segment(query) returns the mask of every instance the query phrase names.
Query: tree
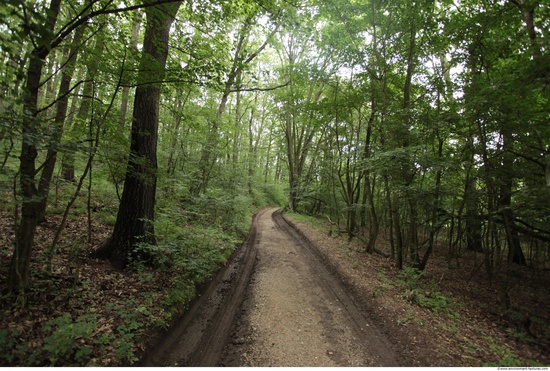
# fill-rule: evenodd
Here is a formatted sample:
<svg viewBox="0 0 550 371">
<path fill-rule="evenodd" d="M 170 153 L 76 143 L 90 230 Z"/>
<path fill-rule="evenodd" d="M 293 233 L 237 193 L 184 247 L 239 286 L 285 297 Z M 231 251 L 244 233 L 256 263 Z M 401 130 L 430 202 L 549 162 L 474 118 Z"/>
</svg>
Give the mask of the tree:
<svg viewBox="0 0 550 371">
<path fill-rule="evenodd" d="M 47 15 L 41 24 L 36 25 L 39 31 L 36 47 L 32 50 L 26 76 L 26 84 L 23 101 L 22 138 L 21 144 L 20 167 L 20 185 L 22 198 L 21 217 L 16 233 L 16 243 L 11 262 L 8 280 L 9 291 L 18 291 L 26 289 L 29 284 L 29 270 L 32 246 L 35 232 L 39 217 L 40 206 L 42 201 L 37 188 L 35 180 L 36 174 L 37 140 L 39 136 L 39 125 L 37 121 L 38 108 L 37 108 L 40 83 L 44 61 L 50 51 L 50 47 L 53 37 L 53 33 L 61 5 L 61 0 L 52 0 L 47 11 Z"/>
<path fill-rule="evenodd" d="M 209 182 L 216 157 L 216 152 L 218 145 L 219 132 L 223 115 L 226 109 L 230 94 L 241 89 L 242 76 L 245 70 L 262 52 L 266 47 L 275 33 L 279 30 L 277 26 L 268 34 L 263 42 L 255 49 L 249 50 L 252 43 L 250 39 L 253 26 L 256 22 L 254 21 L 261 15 L 260 9 L 255 7 L 249 14 L 245 14 L 245 18 L 242 25 L 239 30 L 235 41 L 234 52 L 229 70 L 227 72 L 227 77 L 222 87 L 222 95 L 215 116 L 212 120 L 209 130 L 208 136 L 202 150 L 197 173 L 194 177 L 190 186 L 190 193 L 196 197 L 207 188 Z"/>
<path fill-rule="evenodd" d="M 68 59 L 63 69 L 61 78 L 56 106 L 56 111 L 50 140 L 48 144 L 48 150 L 38 186 L 38 193 L 41 198 L 41 202 L 38 212 L 38 217 L 39 223 L 45 219 L 45 215 L 49 190 L 54 171 L 61 139 L 64 129 L 64 125 L 67 114 L 71 81 L 75 70 L 77 58 L 79 50 L 82 46 L 82 39 L 86 28 L 84 24 L 76 30 L 70 47 Z"/>
<path fill-rule="evenodd" d="M 115 267 L 122 268 L 126 266 L 138 243 L 156 244 L 154 227 L 157 172 L 157 146 L 159 111 L 159 106 L 162 82 L 164 78 L 168 49 L 170 29 L 181 3 L 177 2 L 157 6 L 146 9 L 146 22 L 144 40 L 140 68 L 135 95 L 131 134 L 130 154 L 127 166 L 124 188 L 113 232 L 108 242 L 96 252 L 96 256 L 103 258 L 108 258 Z"/>
</svg>

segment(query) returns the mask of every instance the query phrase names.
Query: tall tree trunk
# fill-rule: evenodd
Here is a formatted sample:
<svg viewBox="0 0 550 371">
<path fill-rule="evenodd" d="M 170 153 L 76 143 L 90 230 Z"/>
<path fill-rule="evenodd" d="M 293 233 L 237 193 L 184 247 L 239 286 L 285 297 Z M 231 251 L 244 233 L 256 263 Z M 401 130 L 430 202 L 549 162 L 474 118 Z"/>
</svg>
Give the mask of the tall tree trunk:
<svg viewBox="0 0 550 371">
<path fill-rule="evenodd" d="M 250 29 L 253 23 L 253 20 L 256 14 L 254 13 L 245 20 L 239 34 L 231 69 L 228 74 L 216 116 L 212 123 L 208 137 L 202 151 L 198 171 L 191 183 L 189 192 L 193 195 L 198 195 L 206 189 L 211 178 L 211 173 L 216 159 L 215 157 L 218 145 L 219 131 L 222 115 L 224 114 L 229 97 L 237 82 L 241 77 L 242 72 L 245 66 L 255 59 L 266 47 L 271 37 L 277 32 L 277 28 L 271 32 L 262 45 L 247 57 L 245 59 L 244 50 L 250 34 Z"/>
<path fill-rule="evenodd" d="M 8 286 L 10 291 L 19 291 L 29 287 L 29 271 L 31 252 L 39 214 L 40 200 L 35 182 L 37 149 L 36 140 L 38 136 L 37 109 L 41 76 L 45 59 L 50 51 L 49 46 L 60 8 L 61 0 L 52 0 L 50 4 L 43 29 L 45 33 L 37 47 L 32 51 L 27 72 L 27 79 L 23 102 L 23 114 L 20 165 L 20 187 L 22 198 L 21 220 L 16 231 L 16 242 L 8 277 Z"/>
<path fill-rule="evenodd" d="M 250 30 L 251 22 L 251 18 L 247 18 L 244 23 L 240 31 L 232 63 L 232 66 L 227 78 L 215 118 L 212 123 L 208 137 L 202 151 L 199 166 L 198 173 L 194 178 L 190 186 L 190 193 L 196 196 L 203 192 L 207 187 L 211 177 L 211 172 L 214 165 L 216 151 L 218 146 L 219 132 L 219 128 L 221 123 L 221 119 L 224 113 L 231 93 L 236 81 L 239 80 L 244 64 L 242 52 Z"/>
<path fill-rule="evenodd" d="M 508 248 L 508 261 L 514 263 L 522 265 L 526 265 L 526 259 L 522 249 L 518 231 L 516 229 L 515 218 L 511 203 L 513 183 L 513 164 L 514 158 L 509 151 L 512 139 L 510 134 L 506 130 L 503 134 L 504 148 L 504 154 L 503 154 L 501 184 L 499 192 L 499 207 L 503 220 Z"/>
<path fill-rule="evenodd" d="M 131 37 L 131 45 L 132 49 L 137 51 L 137 46 L 138 46 L 140 26 L 141 26 L 142 14 L 140 9 L 135 9 L 133 12 L 133 19 Z M 119 119 L 119 123 L 121 127 L 125 126 L 126 119 L 128 107 L 129 94 L 130 90 L 130 86 L 124 86 L 122 91 L 121 106 Z"/>
<path fill-rule="evenodd" d="M 416 12 L 419 4 L 415 2 L 412 12 L 412 18 L 410 26 L 408 55 L 407 58 L 407 65 L 403 95 L 403 109 L 402 144 L 404 148 L 409 147 L 409 132 L 411 124 L 412 111 L 411 96 L 411 90 L 412 82 L 416 61 Z M 412 164 L 407 159 L 402 166 L 402 180 L 407 188 L 405 192 L 410 209 L 410 218 L 409 222 L 410 232 L 409 241 L 411 242 L 410 249 L 411 260 L 413 265 L 417 264 L 419 260 L 418 251 L 418 237 L 417 233 L 418 227 L 418 215 L 416 207 L 416 202 L 410 189 L 409 185 L 412 181 L 413 176 L 412 171 Z"/>
<path fill-rule="evenodd" d="M 403 269 L 403 252 L 404 248 L 402 232 L 399 211 L 399 196 L 396 190 L 392 192 L 391 212 L 391 216 L 393 224 L 393 228 L 395 239 L 396 261 L 396 269 Z"/>
<path fill-rule="evenodd" d="M 80 100 L 80 106 L 76 115 L 76 121 L 69 130 L 75 130 L 77 125 L 83 125 L 89 118 L 89 113 L 93 99 L 94 85 L 94 79 L 98 68 L 97 63 L 94 62 L 88 63 L 84 86 L 82 90 L 82 97 Z M 62 176 L 64 180 L 72 182 L 75 181 L 75 161 L 74 156 L 75 150 L 73 141 L 64 144 L 67 148 L 63 151 L 62 163 Z M 102 55 L 105 46 L 104 41 L 104 32 L 97 32 L 96 39 L 92 55 L 97 58 Z M 69 136 L 73 138 L 74 134 Z"/>
<path fill-rule="evenodd" d="M 76 65 L 76 62 L 83 35 L 86 27 L 84 25 L 76 29 L 69 52 L 69 57 L 62 72 L 57 101 L 56 113 L 53 125 L 53 134 L 50 140 L 48 147 L 46 158 L 41 175 L 38 188 L 38 192 L 41 198 L 38 214 L 39 223 L 45 219 L 45 215 L 50 185 L 55 167 L 60 140 L 63 134 L 64 124 L 68 109 L 69 93 L 70 85 Z"/>
<path fill-rule="evenodd" d="M 169 176 L 173 176 L 177 167 L 177 157 L 176 155 L 178 151 L 178 141 L 181 140 L 180 135 L 180 128 L 182 121 L 182 117 L 181 113 L 183 108 L 186 104 L 191 94 L 191 89 L 189 89 L 184 99 L 182 101 L 181 95 L 182 93 L 178 91 L 176 93 L 176 98 L 175 107 L 172 114 L 174 125 L 172 131 L 172 136 L 169 157 L 167 163 L 167 173 Z"/>
<path fill-rule="evenodd" d="M 114 229 L 109 241 L 96 252 L 96 256 L 109 259 L 113 266 L 120 268 L 126 267 L 130 257 L 145 259 L 149 257 L 134 253 L 137 243 L 156 244 L 154 227 L 157 172 L 157 146 L 160 96 L 161 92 L 161 83 L 165 74 L 165 68 L 168 52 L 168 45 L 170 29 L 180 5 L 180 2 L 154 6 L 146 10 L 146 27 L 138 80 L 138 86 L 135 94 L 131 138 L 130 155 L 127 167 L 124 188 Z"/>
<path fill-rule="evenodd" d="M 255 137 L 253 132 L 253 128 L 254 120 L 256 113 L 256 109 L 258 102 L 258 94 L 255 94 L 254 104 L 251 110 L 250 115 L 248 122 L 248 160 L 247 158 L 248 175 L 247 180 L 248 194 L 252 197 L 254 186 L 254 180 L 256 173 L 256 168 L 258 164 L 258 148 L 262 134 L 265 117 L 266 116 L 262 114 L 260 121 L 260 126 L 256 128 L 257 132 Z"/>
<path fill-rule="evenodd" d="M 442 170 L 438 169 L 436 172 L 436 177 L 434 191 L 434 197 L 433 204 L 431 208 L 431 218 L 430 227 L 427 250 L 425 252 L 421 261 L 419 260 L 418 269 L 423 270 L 425 269 L 428 261 L 434 249 L 435 239 L 438 227 L 437 225 L 438 217 L 438 213 L 440 201 L 440 192 L 441 186 Z M 438 156 L 441 160 L 443 153 L 443 147 L 444 141 L 441 137 L 439 133 L 439 129 L 437 128 L 435 129 L 438 142 Z"/>
<path fill-rule="evenodd" d="M 481 233 L 482 229 L 481 217 L 479 211 L 479 205 L 478 207 L 479 199 L 478 192 L 475 185 L 476 179 L 472 173 L 471 175 L 472 170 L 469 169 L 465 183 L 464 198 L 464 205 L 466 209 L 465 219 L 466 237 L 466 246 L 468 250 L 478 252 L 483 252 L 482 235 Z"/>
</svg>

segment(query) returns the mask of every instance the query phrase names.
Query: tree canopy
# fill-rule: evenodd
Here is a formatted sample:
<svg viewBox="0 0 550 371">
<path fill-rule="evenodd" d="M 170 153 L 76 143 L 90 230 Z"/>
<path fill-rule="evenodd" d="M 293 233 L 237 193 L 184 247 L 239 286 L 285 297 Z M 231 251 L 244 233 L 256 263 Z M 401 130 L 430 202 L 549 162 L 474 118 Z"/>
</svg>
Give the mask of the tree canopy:
<svg viewBox="0 0 550 371">
<path fill-rule="evenodd" d="M 550 7 L 543 1 L 339 1 L 248 1 L 214 2 L 69 0 L 35 1 L 8 0 L 0 6 L 1 114 L 2 173 L 15 183 L 17 237 L 9 282 L 13 291 L 28 287 L 34 232 L 51 202 L 50 187 L 56 168 L 62 169 L 65 181 L 78 183 L 77 195 L 88 176 L 92 191 L 92 169 L 96 166 L 121 201 L 111 248 L 121 252 L 116 265 L 125 266 L 139 244 L 155 244 L 154 214 L 174 203 L 191 213 L 201 201 L 241 208 L 244 198 L 257 205 L 281 202 L 280 192 L 285 192 L 287 209 L 327 217 L 350 239 L 363 239 L 366 252 L 374 253 L 380 233 L 388 238 L 396 265 L 425 269 L 439 239 L 444 236 L 449 250 L 457 253 L 463 248 L 483 253 L 492 274 L 503 261 L 542 267 L 550 239 L 549 87 L 550 79 L 549 33 Z M 135 147 L 141 139 L 150 143 L 147 151 Z M 221 215 L 221 223 L 231 224 L 231 215 Z M 142 227 L 121 227 L 131 219 Z M 127 196 L 143 186 L 151 190 Z M 154 16 L 158 10 L 168 18 Z"/>
</svg>

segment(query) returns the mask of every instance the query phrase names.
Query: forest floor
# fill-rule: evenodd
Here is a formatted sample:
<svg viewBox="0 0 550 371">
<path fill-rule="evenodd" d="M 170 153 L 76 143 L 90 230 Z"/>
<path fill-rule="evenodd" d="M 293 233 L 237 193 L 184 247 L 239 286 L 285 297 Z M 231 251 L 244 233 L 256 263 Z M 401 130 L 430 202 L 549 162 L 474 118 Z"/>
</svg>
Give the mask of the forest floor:
<svg viewBox="0 0 550 371">
<path fill-rule="evenodd" d="M 363 311 L 384 333 L 401 353 L 404 365 L 413 366 L 550 366 L 550 271 L 535 271 L 526 267 L 501 267 L 503 279 L 507 279 L 507 290 L 510 303 L 507 309 L 502 308 L 502 289 L 495 279 L 490 280 L 485 273 L 482 254 L 463 252 L 450 260 L 445 247 L 440 246 L 430 260 L 425 273 L 419 276 L 410 270 L 399 271 L 394 267 L 395 261 L 379 254 L 370 255 L 363 252 L 364 245 L 356 239 L 350 243 L 345 236 L 329 237 L 330 223 L 324 221 L 293 215 L 287 219 L 307 236 L 320 253 L 325 263 L 331 266 L 359 304 Z M 377 250 L 389 253 L 389 242 L 382 237 L 377 244 Z"/>
<path fill-rule="evenodd" d="M 538 281 L 515 275 L 525 286 L 510 294 L 514 304 L 504 313 L 498 307 L 498 293 L 479 271 L 475 261 L 469 268 L 464 261 L 462 267 L 473 271 L 448 270 L 444 256 L 433 258 L 431 271 L 420 276 L 409 270 L 398 271 L 387 257 L 364 254 L 359 243 L 347 243 L 344 238 L 328 236 L 328 224 L 294 215 L 285 219 L 271 208 L 260 212 L 255 221 L 255 231 L 246 247 L 254 253 L 236 262 L 218 277 L 183 322 L 166 335 L 158 348 L 151 350 L 143 365 L 152 366 L 399 366 L 546 366 L 550 364 L 548 342 L 547 282 L 539 274 Z M 239 286 L 248 278 L 240 279 L 236 271 L 250 277 L 247 289 L 236 294 L 222 285 Z M 242 306 L 235 310 L 233 302 L 242 300 Z M 251 273 L 249 263 L 253 258 L 256 262 Z M 227 320 L 235 315 L 232 326 L 228 326 Z M 194 339 L 198 332 L 203 340 Z"/>
<path fill-rule="evenodd" d="M 288 219 L 302 232 L 295 232 L 305 245 L 292 247 L 284 241 L 288 234 L 278 234 L 286 227 L 282 224 L 270 225 L 269 212 L 258 215 L 258 235 L 247 242 L 253 245 L 263 238 L 271 240 L 270 246 L 253 250 L 241 249 L 212 281 L 225 284 L 214 289 L 214 297 L 233 296 L 235 285 L 243 293 L 243 281 L 236 285 L 236 273 L 250 268 L 242 269 L 241 261 L 256 261 L 242 308 L 229 308 L 237 313 L 235 320 L 226 321 L 223 330 L 228 332 L 228 343 L 207 343 L 220 351 L 219 365 L 377 365 L 430 366 L 550 366 L 550 272 L 515 267 L 507 273 L 510 307 L 505 311 L 500 306 L 502 290 L 484 274 L 481 257 L 467 252 L 453 259 L 452 270 L 442 247 L 429 262 L 427 272 L 420 276 L 409 270 L 399 271 L 393 267 L 393 261 L 383 256 L 365 254 L 359 241 L 348 242 L 343 236 L 329 236 L 330 224 L 292 214 Z M 0 366 L 72 365 L 105 366 L 130 365 L 151 355 L 158 340 L 170 337 L 162 329 L 176 322 L 186 308 L 174 296 L 181 292 L 171 275 L 149 272 L 118 272 L 106 262 L 87 258 L 79 245 L 91 251 L 109 235 L 111 227 L 92 220 L 90 245 L 86 242 L 85 215 L 69 221 L 52 263 L 51 273 L 47 273 L 47 252 L 58 221 L 54 216 L 37 230 L 33 273 L 33 289 L 28 292 L 23 303 L 10 303 L 7 297 L 0 297 Z M 4 285 L 13 244 L 12 215 L 0 210 L 0 284 Z M 322 300 L 317 301 L 301 292 L 288 293 L 285 282 L 295 291 L 302 287 Z M 381 251 L 389 250 L 382 237 L 377 247 Z M 369 343 L 363 339 L 376 336 L 377 341 Z M 357 323 L 365 318 L 364 328 Z M 257 250 L 258 256 L 245 252 Z M 306 345 L 313 340 L 315 347 Z M 172 295 L 165 295 L 168 287 Z"/>
</svg>

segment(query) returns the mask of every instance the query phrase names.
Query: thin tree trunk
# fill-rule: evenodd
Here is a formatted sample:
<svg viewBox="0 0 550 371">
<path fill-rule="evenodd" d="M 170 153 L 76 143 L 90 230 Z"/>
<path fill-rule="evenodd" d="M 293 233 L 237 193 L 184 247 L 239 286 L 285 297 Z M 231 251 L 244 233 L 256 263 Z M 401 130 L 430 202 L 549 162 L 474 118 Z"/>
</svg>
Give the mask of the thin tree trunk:
<svg viewBox="0 0 550 371">
<path fill-rule="evenodd" d="M 63 128 L 67 113 L 68 107 L 69 93 L 70 85 L 75 69 L 78 52 L 85 29 L 85 25 L 77 28 L 70 48 L 68 60 L 63 69 L 57 100 L 56 115 L 55 114 L 53 133 L 47 152 L 46 159 L 40 179 L 38 189 L 41 200 L 38 212 L 39 222 L 44 221 L 50 185 L 53 175 L 57 158 L 58 149 L 63 132 Z"/>
<path fill-rule="evenodd" d="M 526 259 L 522 249 L 520 238 L 515 226 L 515 218 L 511 203 L 513 182 L 513 157 L 509 152 L 509 147 L 511 144 L 512 139 L 509 133 L 507 131 L 503 133 L 504 143 L 504 155 L 503 153 L 501 184 L 500 190 L 499 205 L 505 229 L 508 248 L 508 261 L 514 263 L 521 265 L 526 265 Z"/>
<path fill-rule="evenodd" d="M 77 126 L 82 125 L 87 121 L 93 99 L 94 83 L 94 79 L 97 72 L 97 63 L 89 63 L 87 70 L 79 109 L 76 115 L 76 121 L 72 126 L 70 130 L 76 130 Z M 75 181 L 75 160 L 74 156 L 75 150 L 74 145 L 74 141 L 71 140 L 71 142 L 65 143 L 66 149 L 63 153 L 62 162 L 62 176 L 64 180 L 72 182 Z M 103 33 L 98 33 L 95 42 L 93 55 L 97 58 L 97 57 L 102 55 L 104 47 Z M 70 137 L 74 137 L 74 135 L 70 135 Z"/>
<path fill-rule="evenodd" d="M 137 49 L 139 38 L 139 33 L 141 24 L 142 16 L 140 8 L 133 11 L 133 19 L 131 37 L 131 46 L 133 50 L 137 51 Z M 130 86 L 124 86 L 122 91 L 121 106 L 119 119 L 119 123 L 121 127 L 125 126 L 128 107 L 129 94 L 130 90 Z"/>
<path fill-rule="evenodd" d="M 405 83 L 403 93 L 403 119 L 402 134 L 403 132 L 402 144 L 404 148 L 409 147 L 409 133 L 411 122 L 411 112 L 412 108 L 411 99 L 411 93 L 412 79 L 416 62 L 416 14 L 417 4 L 416 2 L 413 11 L 412 9 L 413 18 L 410 25 L 409 42 L 409 46 L 407 60 L 407 67 L 405 79 Z M 417 229 L 418 219 L 415 200 L 414 200 L 408 185 L 412 182 L 411 165 L 408 161 L 404 161 L 402 169 L 402 180 L 406 187 L 406 195 L 410 210 L 410 217 L 409 221 L 410 231 L 409 241 L 411 242 L 410 247 L 411 260 L 413 265 L 417 264 L 419 260 L 418 253 L 418 240 Z"/>
<path fill-rule="evenodd" d="M 403 269 L 403 252 L 404 248 L 403 243 L 403 239 L 400 220 L 399 209 L 399 197 L 396 191 L 392 192 L 391 212 L 391 216 L 393 223 L 393 227 L 395 239 L 396 261 L 396 269 Z"/>
<path fill-rule="evenodd" d="M 36 140 L 38 136 L 38 125 L 36 117 L 40 83 L 44 61 L 50 51 L 47 46 L 50 42 L 60 9 L 61 0 L 51 0 L 44 26 L 45 34 L 38 47 L 32 51 L 27 72 L 27 78 L 26 89 L 24 93 L 21 151 L 20 160 L 20 186 L 22 198 L 21 220 L 16 231 L 16 243 L 10 266 L 8 278 L 8 286 L 10 291 L 22 291 L 28 287 L 30 274 L 29 270 L 31 253 L 39 214 L 40 200 L 35 182 L 37 149 Z"/>
<path fill-rule="evenodd" d="M 245 66 L 257 57 L 266 47 L 270 38 L 274 35 L 277 29 L 271 32 L 262 45 L 245 59 L 243 54 L 243 50 L 249 35 L 254 15 L 252 15 L 245 20 L 242 28 L 240 31 L 239 38 L 235 47 L 235 53 L 233 58 L 231 70 L 228 75 L 224 88 L 216 116 L 212 123 L 208 137 L 202 151 L 200 160 L 198 173 L 194 178 L 190 186 L 190 193 L 193 195 L 198 195 L 206 189 L 211 178 L 212 171 L 215 161 L 215 156 L 218 145 L 219 133 L 219 128 L 222 116 L 224 114 L 229 97 L 235 84 L 239 80 Z"/>
</svg>

